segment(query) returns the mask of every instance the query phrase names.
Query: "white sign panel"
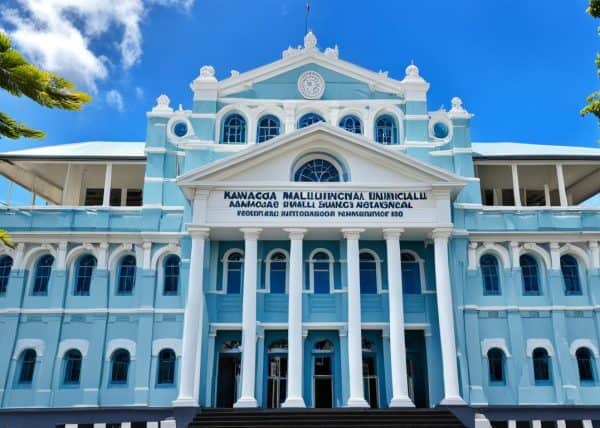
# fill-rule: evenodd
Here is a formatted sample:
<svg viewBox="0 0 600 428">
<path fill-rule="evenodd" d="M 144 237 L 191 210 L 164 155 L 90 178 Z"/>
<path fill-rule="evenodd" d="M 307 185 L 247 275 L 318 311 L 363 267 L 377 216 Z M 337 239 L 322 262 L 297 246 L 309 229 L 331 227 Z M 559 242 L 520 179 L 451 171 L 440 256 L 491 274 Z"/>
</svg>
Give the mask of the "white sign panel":
<svg viewBox="0 0 600 428">
<path fill-rule="evenodd" d="M 301 190 L 279 191 L 268 191 L 228 190 L 211 192 L 208 203 L 207 223 L 220 224 L 273 223 L 277 224 L 308 223 L 312 224 L 319 223 L 325 226 L 334 224 L 363 223 L 432 223 L 437 221 L 439 216 L 446 213 L 436 213 L 436 201 L 431 198 L 431 193 L 423 191 L 309 191 Z"/>
</svg>

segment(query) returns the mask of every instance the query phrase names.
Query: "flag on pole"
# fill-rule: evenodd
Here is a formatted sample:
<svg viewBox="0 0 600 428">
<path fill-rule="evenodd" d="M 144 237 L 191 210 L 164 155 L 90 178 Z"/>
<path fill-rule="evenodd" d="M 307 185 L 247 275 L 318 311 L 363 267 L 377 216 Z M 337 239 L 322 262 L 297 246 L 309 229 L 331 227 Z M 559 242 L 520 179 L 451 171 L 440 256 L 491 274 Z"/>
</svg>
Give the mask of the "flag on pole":
<svg viewBox="0 0 600 428">
<path fill-rule="evenodd" d="M 308 1 L 306 4 L 306 9 L 307 13 L 310 12 L 310 4 Z"/>
</svg>

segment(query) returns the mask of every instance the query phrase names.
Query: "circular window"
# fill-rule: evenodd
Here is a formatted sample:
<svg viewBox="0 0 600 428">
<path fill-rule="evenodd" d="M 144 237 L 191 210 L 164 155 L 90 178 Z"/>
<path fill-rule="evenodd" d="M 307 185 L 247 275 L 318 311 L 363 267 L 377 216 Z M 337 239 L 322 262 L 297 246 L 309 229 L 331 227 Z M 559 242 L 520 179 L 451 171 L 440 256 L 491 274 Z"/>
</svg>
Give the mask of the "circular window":
<svg viewBox="0 0 600 428">
<path fill-rule="evenodd" d="M 433 126 L 433 133 L 434 137 L 438 139 L 442 139 L 446 138 L 449 134 L 449 129 L 447 124 L 443 122 L 436 122 Z"/>
<path fill-rule="evenodd" d="M 172 129 L 175 136 L 181 138 L 188 134 L 188 127 L 186 123 L 184 122 L 178 122 L 176 123 L 175 123 Z"/>
</svg>

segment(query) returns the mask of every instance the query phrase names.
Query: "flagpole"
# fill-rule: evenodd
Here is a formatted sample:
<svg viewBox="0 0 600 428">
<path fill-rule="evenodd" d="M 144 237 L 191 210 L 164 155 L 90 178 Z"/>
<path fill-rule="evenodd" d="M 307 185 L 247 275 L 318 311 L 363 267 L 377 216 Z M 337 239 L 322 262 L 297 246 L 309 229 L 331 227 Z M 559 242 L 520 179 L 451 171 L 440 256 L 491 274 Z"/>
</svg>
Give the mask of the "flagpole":
<svg viewBox="0 0 600 428">
<path fill-rule="evenodd" d="M 308 25 L 308 21 L 310 10 L 310 2 L 307 1 L 306 5 L 305 24 L 305 35 L 308 34 L 309 29 Z"/>
</svg>

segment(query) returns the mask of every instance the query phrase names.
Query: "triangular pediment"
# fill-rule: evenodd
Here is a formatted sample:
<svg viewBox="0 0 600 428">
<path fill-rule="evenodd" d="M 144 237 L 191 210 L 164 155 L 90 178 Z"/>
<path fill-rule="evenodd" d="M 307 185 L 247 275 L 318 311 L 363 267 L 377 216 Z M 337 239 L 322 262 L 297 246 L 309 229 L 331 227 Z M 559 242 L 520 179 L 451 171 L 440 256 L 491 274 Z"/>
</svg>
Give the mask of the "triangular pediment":
<svg viewBox="0 0 600 428">
<path fill-rule="evenodd" d="M 295 183 L 292 179 L 294 170 L 300 161 L 308 156 L 323 154 L 336 160 L 343 168 L 347 180 L 337 183 L 327 183 L 330 188 L 359 188 L 422 189 L 444 188 L 455 192 L 467 184 L 464 178 L 417 160 L 393 149 L 379 145 L 364 137 L 324 123 L 319 123 L 309 127 L 297 130 L 264 143 L 250 146 L 224 159 L 191 171 L 178 179 L 178 183 L 190 198 L 194 189 L 229 188 L 237 187 L 268 188 L 282 188 L 292 186 L 322 186 L 322 183 Z"/>
</svg>

